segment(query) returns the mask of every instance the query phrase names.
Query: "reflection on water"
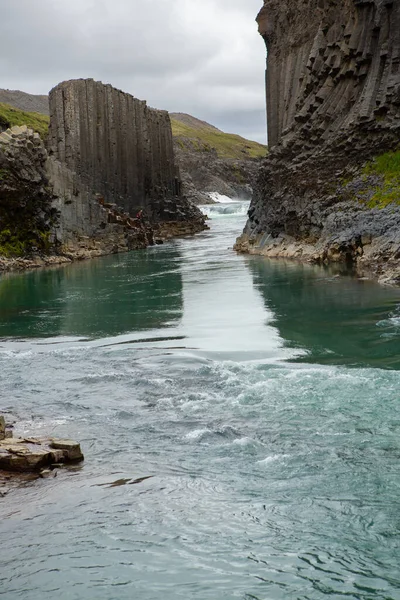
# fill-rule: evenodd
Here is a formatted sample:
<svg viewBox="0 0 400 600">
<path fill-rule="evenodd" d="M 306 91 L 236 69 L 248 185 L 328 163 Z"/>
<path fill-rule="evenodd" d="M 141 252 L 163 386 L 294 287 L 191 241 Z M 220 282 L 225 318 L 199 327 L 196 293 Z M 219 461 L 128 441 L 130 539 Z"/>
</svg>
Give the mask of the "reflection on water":
<svg viewBox="0 0 400 600">
<path fill-rule="evenodd" d="M 385 287 L 348 276 L 339 277 L 320 267 L 257 257 L 251 257 L 247 263 L 253 277 L 254 284 L 263 296 L 266 308 L 273 312 L 275 325 L 289 347 L 306 349 L 307 355 L 298 360 L 325 364 L 368 365 L 400 369 L 400 318 L 396 317 L 399 298 L 399 292 L 396 288 Z"/>
<path fill-rule="evenodd" d="M 111 256 L 62 267 L 0 277 L 0 337 L 24 337 L 69 336 L 73 335 L 90 337 L 111 336 L 138 330 L 145 330 L 173 325 L 182 317 L 182 280 L 179 263 L 180 256 L 176 246 L 170 245 L 165 248 Z"/>
</svg>

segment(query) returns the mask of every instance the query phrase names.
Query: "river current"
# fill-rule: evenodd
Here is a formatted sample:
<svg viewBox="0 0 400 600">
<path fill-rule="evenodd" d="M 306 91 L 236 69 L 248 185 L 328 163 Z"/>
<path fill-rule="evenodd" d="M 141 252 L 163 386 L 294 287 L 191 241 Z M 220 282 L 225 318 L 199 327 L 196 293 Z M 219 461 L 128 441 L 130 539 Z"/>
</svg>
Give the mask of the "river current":
<svg viewBox="0 0 400 600">
<path fill-rule="evenodd" d="M 303 600 L 351 598 L 366 600 L 400 600 L 400 291 L 313 266 L 238 255 L 231 248 L 243 226 L 247 206 L 237 203 L 209 207 L 210 231 L 143 251 L 106 257 L 64 267 L 0 277 L 0 411 L 16 421 L 15 434 L 67 436 L 81 442 L 86 461 L 81 465 L 59 471 L 56 478 L 25 482 L 0 499 L 0 594 L 4 600 L 192 600 Z"/>
</svg>

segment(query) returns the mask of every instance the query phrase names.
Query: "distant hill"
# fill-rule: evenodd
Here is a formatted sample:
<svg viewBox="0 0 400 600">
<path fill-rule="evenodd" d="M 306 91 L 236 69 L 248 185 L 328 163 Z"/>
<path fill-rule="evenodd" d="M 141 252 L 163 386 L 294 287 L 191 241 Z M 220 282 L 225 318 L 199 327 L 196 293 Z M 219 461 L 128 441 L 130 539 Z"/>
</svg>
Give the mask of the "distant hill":
<svg viewBox="0 0 400 600">
<path fill-rule="evenodd" d="M 248 140 L 238 135 L 226 133 L 207 123 L 189 115 L 182 113 L 170 113 L 173 134 L 176 144 L 182 148 L 186 146 L 192 151 L 196 149 L 201 152 L 215 150 L 219 158 L 254 159 L 266 156 L 267 151 L 267 147 L 254 141 Z"/>
<path fill-rule="evenodd" d="M 258 171 L 260 159 L 267 155 L 267 147 L 234 134 L 228 134 L 207 123 L 192 116 L 182 113 L 170 113 L 176 155 L 180 169 L 185 195 L 197 204 L 210 203 L 210 194 L 216 192 L 230 197 L 250 200 L 252 196 L 252 188 Z"/>
<path fill-rule="evenodd" d="M 24 92 L 16 90 L 10 90 L 0 89 L 0 103 L 5 103 L 10 105 L 23 111 L 32 112 L 49 115 L 49 101 L 47 95 L 36 95 L 28 94 Z"/>
<path fill-rule="evenodd" d="M 171 120 L 173 120 L 188 126 L 188 127 L 199 130 L 207 130 L 216 132 L 220 132 L 222 131 L 210 124 L 197 118 L 185 113 L 170 113 Z"/>
</svg>

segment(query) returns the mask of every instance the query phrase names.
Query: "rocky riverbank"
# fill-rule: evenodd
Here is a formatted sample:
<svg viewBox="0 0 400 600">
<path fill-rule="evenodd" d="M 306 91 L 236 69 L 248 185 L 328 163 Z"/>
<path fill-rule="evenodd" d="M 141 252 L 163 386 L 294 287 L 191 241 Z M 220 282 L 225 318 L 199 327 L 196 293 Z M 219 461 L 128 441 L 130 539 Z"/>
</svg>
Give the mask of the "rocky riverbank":
<svg viewBox="0 0 400 600">
<path fill-rule="evenodd" d="M 258 205 L 253 203 L 249 212 L 250 218 L 243 233 L 236 242 L 235 249 L 240 252 L 263 255 L 273 258 L 286 258 L 321 264 L 341 264 L 352 270 L 359 276 L 377 280 L 381 283 L 398 285 L 400 281 L 400 215 L 397 164 L 400 160 L 400 153 L 394 151 L 382 154 L 358 167 L 351 153 L 361 149 L 356 141 L 352 150 L 350 136 L 348 153 L 341 158 L 334 145 L 330 153 L 321 156 L 311 157 L 300 165 L 294 161 L 269 160 L 264 166 L 259 181 L 263 193 Z M 396 146 L 392 131 L 388 128 L 386 144 Z M 364 156 L 373 156 L 377 151 L 372 143 L 370 148 L 364 148 Z M 271 189 L 271 197 L 267 207 L 262 199 L 266 189 Z M 274 179 L 286 183 L 277 191 Z M 319 179 L 317 174 L 324 174 L 326 179 Z M 272 152 L 272 157 L 279 152 L 279 148 Z M 297 189 L 297 195 L 293 197 L 293 189 Z M 368 139 L 365 135 L 365 145 Z"/>
<path fill-rule="evenodd" d="M 83 238 L 77 239 L 74 245 L 70 245 L 61 249 L 58 254 L 42 255 L 32 255 L 24 257 L 0 257 L 0 273 L 15 272 L 35 269 L 61 266 L 84 260 L 146 248 L 151 245 L 158 245 L 174 238 L 190 236 L 209 228 L 205 223 L 204 218 L 198 221 L 184 222 L 175 221 L 148 226 L 143 229 L 139 228 L 135 236 L 131 234 L 128 245 L 125 234 L 118 234 L 104 242 Z"/>
</svg>

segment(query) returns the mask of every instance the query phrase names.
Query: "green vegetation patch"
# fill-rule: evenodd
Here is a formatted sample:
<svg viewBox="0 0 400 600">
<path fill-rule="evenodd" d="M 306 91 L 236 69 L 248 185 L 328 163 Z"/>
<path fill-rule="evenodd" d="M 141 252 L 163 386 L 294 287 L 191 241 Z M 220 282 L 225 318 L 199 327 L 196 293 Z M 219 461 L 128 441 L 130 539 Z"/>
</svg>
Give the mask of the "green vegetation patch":
<svg viewBox="0 0 400 600">
<path fill-rule="evenodd" d="M 15 228 L 6 228 L 0 231 L 0 256 L 4 256 L 8 258 L 13 257 L 22 257 L 33 252 L 49 253 L 51 247 L 50 232 L 37 230 L 32 231 L 22 230 Z"/>
<path fill-rule="evenodd" d="M 376 157 L 374 161 L 370 162 L 364 167 L 363 174 L 367 176 L 376 175 L 381 177 L 382 184 L 376 187 L 373 195 L 367 203 L 368 207 L 373 208 L 383 208 L 392 203 L 400 205 L 400 150 L 389 152 Z"/>
<path fill-rule="evenodd" d="M 180 147 L 184 146 L 184 140 L 187 139 L 191 141 L 192 145 L 196 150 L 204 152 L 215 150 L 220 158 L 227 158 L 246 159 L 251 158 L 255 159 L 265 157 L 267 153 L 267 147 L 256 142 L 245 139 L 238 135 L 221 132 L 207 126 L 194 128 L 171 117 L 172 130 L 173 136 Z"/>
<path fill-rule="evenodd" d="M 48 116 L 37 113 L 23 111 L 4 103 L 0 103 L 0 126 L 2 127 L 9 128 L 15 126 L 27 125 L 30 128 L 39 133 L 43 140 L 47 136 L 50 118 Z"/>
</svg>

